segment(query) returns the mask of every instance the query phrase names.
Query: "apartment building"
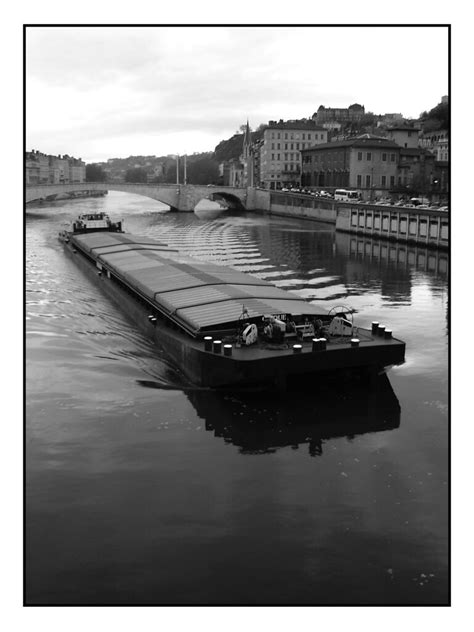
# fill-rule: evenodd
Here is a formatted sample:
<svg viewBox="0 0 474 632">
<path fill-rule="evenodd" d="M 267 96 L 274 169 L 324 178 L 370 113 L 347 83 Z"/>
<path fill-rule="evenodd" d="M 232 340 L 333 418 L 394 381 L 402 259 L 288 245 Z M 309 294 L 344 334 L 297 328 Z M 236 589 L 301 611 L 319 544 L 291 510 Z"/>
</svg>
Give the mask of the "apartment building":
<svg viewBox="0 0 474 632">
<path fill-rule="evenodd" d="M 33 149 L 31 152 L 26 152 L 25 161 L 25 180 L 26 184 L 50 184 L 73 183 L 80 183 L 85 182 L 85 163 L 81 160 L 67 155 L 61 156 L 48 155 Z"/>
<path fill-rule="evenodd" d="M 302 186 L 316 188 L 347 188 L 360 190 L 364 199 L 372 199 L 385 196 L 397 183 L 399 157 L 401 149 L 394 141 L 368 134 L 365 134 L 354 139 L 344 140 L 322 144 L 308 148 L 302 150 L 302 175 L 301 182 Z"/>
<path fill-rule="evenodd" d="M 301 178 L 301 151 L 319 144 L 327 143 L 328 131 L 321 126 L 317 125 L 312 121 L 281 121 L 270 121 L 263 131 L 263 136 L 259 143 L 253 146 L 255 174 L 254 179 L 256 185 L 273 190 L 287 187 L 300 186 Z"/>
<path fill-rule="evenodd" d="M 395 142 L 401 147 L 413 149 L 418 147 L 419 128 L 405 126 L 401 125 L 402 126 L 395 126 L 387 128 L 387 138 Z"/>
</svg>

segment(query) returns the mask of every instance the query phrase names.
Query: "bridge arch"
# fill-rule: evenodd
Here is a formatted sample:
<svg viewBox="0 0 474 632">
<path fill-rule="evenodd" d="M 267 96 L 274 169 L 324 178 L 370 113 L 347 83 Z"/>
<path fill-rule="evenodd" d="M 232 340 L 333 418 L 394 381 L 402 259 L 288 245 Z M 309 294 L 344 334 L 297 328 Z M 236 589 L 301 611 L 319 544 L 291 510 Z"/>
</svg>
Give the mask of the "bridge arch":
<svg viewBox="0 0 474 632">
<path fill-rule="evenodd" d="M 105 182 L 101 183 L 86 182 L 82 183 L 48 184 L 26 185 L 25 198 L 26 203 L 47 198 L 49 196 L 65 193 L 69 193 L 85 191 L 114 191 L 127 192 L 148 197 L 168 205 L 174 210 L 185 211 L 193 211 L 195 206 L 201 199 L 208 198 L 212 199 L 215 194 L 236 208 L 247 209 L 247 189 L 241 188 L 198 185 L 124 183 Z"/>
<path fill-rule="evenodd" d="M 216 191 L 209 195 L 209 199 L 216 201 L 223 201 L 229 208 L 234 209 L 241 210 L 245 210 L 245 207 L 239 197 L 228 192 Z"/>
</svg>

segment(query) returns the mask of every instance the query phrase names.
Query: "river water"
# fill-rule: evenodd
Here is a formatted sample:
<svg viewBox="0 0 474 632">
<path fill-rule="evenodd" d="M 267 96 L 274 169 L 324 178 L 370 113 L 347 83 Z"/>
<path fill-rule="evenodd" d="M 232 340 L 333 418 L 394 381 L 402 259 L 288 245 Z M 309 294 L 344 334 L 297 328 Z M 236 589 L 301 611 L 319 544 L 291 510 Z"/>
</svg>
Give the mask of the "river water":
<svg viewBox="0 0 474 632">
<path fill-rule="evenodd" d="M 26 427 L 25 598 L 27 604 L 445 604 L 449 602 L 448 339 L 448 254 L 334 233 L 330 225 L 250 213 L 205 220 L 188 213 L 163 213 L 159 203 L 137 196 L 110 192 L 107 197 L 57 202 L 29 209 L 26 218 Z M 56 235 L 65 223 L 88 210 L 104 210 L 124 222 L 126 231 L 161 239 L 203 260 L 223 263 L 270 281 L 328 309 L 341 303 L 356 308 L 356 324 L 383 323 L 407 343 L 406 363 L 393 369 L 370 390 L 365 384 L 318 383 L 291 394 L 218 393 L 192 388 L 158 347 L 152 345 L 64 254 Z"/>
</svg>

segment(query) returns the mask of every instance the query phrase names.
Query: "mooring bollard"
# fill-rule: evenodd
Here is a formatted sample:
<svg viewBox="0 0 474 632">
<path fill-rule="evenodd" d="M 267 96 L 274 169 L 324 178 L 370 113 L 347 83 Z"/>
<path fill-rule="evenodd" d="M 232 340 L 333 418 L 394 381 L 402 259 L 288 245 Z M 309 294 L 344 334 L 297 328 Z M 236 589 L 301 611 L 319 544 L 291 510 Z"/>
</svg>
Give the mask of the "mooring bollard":
<svg viewBox="0 0 474 632">
<path fill-rule="evenodd" d="M 376 334 L 378 329 L 379 323 L 375 321 L 373 321 L 372 324 L 372 334 Z"/>
<path fill-rule="evenodd" d="M 321 338 L 319 339 L 320 345 L 320 350 L 326 350 L 327 346 L 327 342 L 326 338 Z"/>
<path fill-rule="evenodd" d="M 214 353 L 219 354 L 221 353 L 222 341 L 220 340 L 214 340 L 213 343 L 213 347 L 212 349 Z"/>
<path fill-rule="evenodd" d="M 355 338 L 351 339 L 351 347 L 359 347 L 359 339 Z"/>
<path fill-rule="evenodd" d="M 384 337 L 385 331 L 385 325 L 379 325 L 378 327 L 377 334 L 382 337 Z"/>
<path fill-rule="evenodd" d="M 205 336 L 204 339 L 204 347 L 206 351 L 212 351 L 212 347 L 213 339 L 211 336 Z"/>
<path fill-rule="evenodd" d="M 230 344 L 225 344 L 223 348 L 224 350 L 224 356 L 232 356 L 232 345 Z"/>
<path fill-rule="evenodd" d="M 296 353 L 301 353 L 302 351 L 302 345 L 298 344 L 294 344 L 293 347 L 293 352 Z"/>
<path fill-rule="evenodd" d="M 320 343 L 318 338 L 313 338 L 312 341 L 312 351 L 314 352 L 319 350 L 320 348 Z"/>
<path fill-rule="evenodd" d="M 385 339 L 391 339 L 392 337 L 392 330 L 389 329 L 385 329 L 385 336 L 384 334 Z"/>
</svg>

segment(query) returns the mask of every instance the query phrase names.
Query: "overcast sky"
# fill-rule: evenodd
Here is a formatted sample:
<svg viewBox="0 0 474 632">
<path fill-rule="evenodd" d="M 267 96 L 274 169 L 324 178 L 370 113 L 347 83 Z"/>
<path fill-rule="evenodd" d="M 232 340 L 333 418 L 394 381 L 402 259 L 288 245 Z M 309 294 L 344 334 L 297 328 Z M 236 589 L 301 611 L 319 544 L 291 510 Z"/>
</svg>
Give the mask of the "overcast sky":
<svg viewBox="0 0 474 632">
<path fill-rule="evenodd" d="M 448 91 L 448 30 L 442 27 L 141 27 L 28 27 L 26 38 L 26 147 L 52 154 L 66 153 L 90 162 L 132 155 L 162 155 L 212 151 L 221 140 L 229 138 L 248 118 L 252 129 L 270 120 L 310 117 L 322 103 L 327 107 L 345 107 L 357 102 L 373 113 L 399 112 L 410 118 L 435 106 Z"/>
</svg>

